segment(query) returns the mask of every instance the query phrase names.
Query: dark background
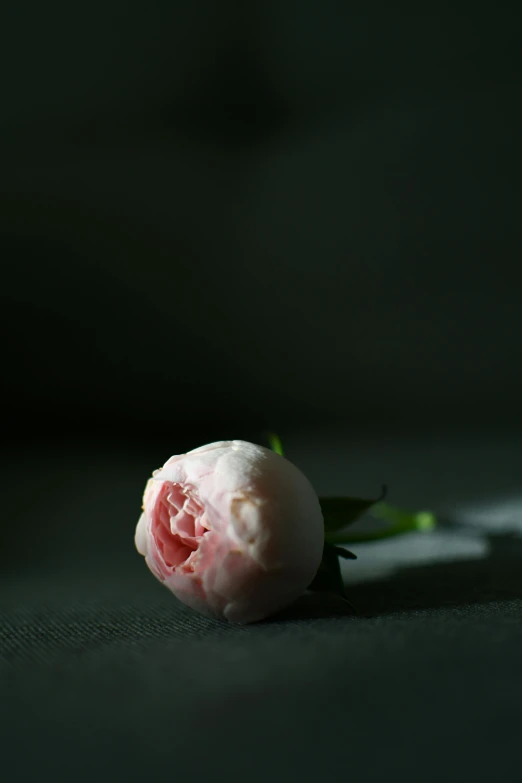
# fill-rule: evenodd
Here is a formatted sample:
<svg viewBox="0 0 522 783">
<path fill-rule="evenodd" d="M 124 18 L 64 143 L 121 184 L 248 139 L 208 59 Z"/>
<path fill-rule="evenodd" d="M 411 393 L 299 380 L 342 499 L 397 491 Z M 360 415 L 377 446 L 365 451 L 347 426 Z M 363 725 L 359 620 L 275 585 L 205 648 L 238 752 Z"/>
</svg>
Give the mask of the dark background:
<svg viewBox="0 0 522 783">
<path fill-rule="evenodd" d="M 350 590 L 360 614 L 350 617 L 334 600 L 304 600 L 268 622 L 242 629 L 197 616 L 180 605 L 153 579 L 134 550 L 133 537 L 145 481 L 169 456 L 220 438 L 262 441 L 265 428 L 276 429 L 320 493 L 369 495 L 387 481 L 391 501 L 438 512 L 441 536 L 459 536 L 453 505 L 521 496 L 522 362 L 521 253 L 522 71 L 520 3 L 341 2 L 300 0 L 161 2 L 17 0 L 0 9 L 0 229 L 3 426 L 0 472 L 4 483 L 0 538 L 0 758 L 6 781 L 274 780 L 318 781 L 343 775 L 357 781 L 520 781 L 522 560 L 520 539 L 487 529 L 487 558 L 417 565 Z"/>
<path fill-rule="evenodd" d="M 522 423 L 520 404 L 522 311 L 520 305 L 522 130 L 519 4 L 403 3 L 286 2 L 96 2 L 75 4 L 53 1 L 7 3 L 0 16 L 2 91 L 1 110 L 0 253 L 3 271 L 1 311 L 5 336 L 3 366 L 10 423 L 26 432 L 101 428 L 145 436 L 169 422 L 173 432 L 198 428 L 241 434 L 245 427 L 303 425 L 341 421 L 354 428 Z"/>
</svg>

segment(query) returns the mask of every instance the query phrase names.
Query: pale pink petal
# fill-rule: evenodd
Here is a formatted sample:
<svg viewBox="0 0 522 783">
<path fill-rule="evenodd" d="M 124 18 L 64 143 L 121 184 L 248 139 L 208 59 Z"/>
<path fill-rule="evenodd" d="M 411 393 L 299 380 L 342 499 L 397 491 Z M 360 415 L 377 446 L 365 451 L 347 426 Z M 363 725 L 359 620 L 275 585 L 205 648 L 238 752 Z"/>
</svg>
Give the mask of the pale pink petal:
<svg viewBox="0 0 522 783">
<path fill-rule="evenodd" d="M 140 517 L 136 528 L 135 539 L 135 545 L 137 550 L 141 555 L 145 556 L 147 553 L 148 543 L 147 522 L 147 517 L 143 512 Z"/>
<path fill-rule="evenodd" d="M 225 441 L 201 447 L 185 455 L 177 455 L 168 460 L 147 484 L 144 495 L 144 512 L 136 529 L 135 540 L 138 551 L 143 554 L 150 569 L 180 600 L 198 611 L 227 619 L 232 622 L 253 622 L 269 615 L 295 600 L 311 582 L 321 560 L 324 538 L 323 520 L 317 495 L 304 475 L 288 461 L 271 451 L 244 441 Z"/>
</svg>

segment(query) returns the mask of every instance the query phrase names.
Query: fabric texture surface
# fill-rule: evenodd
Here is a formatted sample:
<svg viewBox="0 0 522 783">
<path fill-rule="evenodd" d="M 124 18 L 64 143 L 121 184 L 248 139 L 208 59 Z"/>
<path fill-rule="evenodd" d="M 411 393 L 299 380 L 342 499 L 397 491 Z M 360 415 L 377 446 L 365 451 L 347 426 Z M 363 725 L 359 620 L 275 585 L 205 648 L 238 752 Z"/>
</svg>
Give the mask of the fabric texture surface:
<svg viewBox="0 0 522 783">
<path fill-rule="evenodd" d="M 508 492 L 506 474 L 521 467 L 516 443 L 509 441 L 450 442 L 406 444 L 392 440 L 365 447 L 326 439 L 306 448 L 298 437 L 287 441 L 297 464 L 306 471 L 319 492 L 356 492 L 382 480 L 381 471 L 395 473 L 396 500 L 416 502 L 419 491 L 441 514 L 440 528 L 433 534 L 356 548 L 359 557 L 347 579 L 358 614 L 351 615 L 333 598 L 306 594 L 291 608 L 265 622 L 243 627 L 203 618 L 184 607 L 150 575 L 133 548 L 133 534 L 144 481 L 163 456 L 130 452 L 109 444 L 72 444 L 59 448 L 8 455 L 2 470 L 8 482 L 0 590 L 0 735 L 3 781 L 64 781 L 222 780 L 239 781 L 348 779 L 375 782 L 396 777 L 404 781 L 519 781 L 522 680 L 522 542 L 517 515 L 497 530 L 447 516 L 446 511 L 484 495 L 514 497 L 515 483 Z M 461 464 L 460 501 L 452 488 L 460 485 L 451 468 Z M 422 486 L 428 473 L 434 476 L 431 493 Z M 367 570 L 372 555 L 382 572 Z M 40 459 L 40 468 L 33 482 L 30 469 Z"/>
</svg>

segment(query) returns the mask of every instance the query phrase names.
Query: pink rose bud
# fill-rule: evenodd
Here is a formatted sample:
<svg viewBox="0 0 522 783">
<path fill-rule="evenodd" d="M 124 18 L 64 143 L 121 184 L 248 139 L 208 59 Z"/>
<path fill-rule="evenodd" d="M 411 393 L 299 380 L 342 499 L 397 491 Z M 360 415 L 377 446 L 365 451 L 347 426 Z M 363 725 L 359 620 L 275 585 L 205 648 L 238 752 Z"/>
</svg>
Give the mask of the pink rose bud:
<svg viewBox="0 0 522 783">
<path fill-rule="evenodd" d="M 146 485 L 143 500 L 143 511 L 136 529 L 135 542 L 138 552 L 143 555 L 150 570 L 181 601 L 201 613 L 240 623 L 256 622 L 289 605 L 305 591 L 312 581 L 321 562 L 324 542 L 323 518 L 318 497 L 308 480 L 298 468 L 277 453 L 252 443 L 236 440 L 209 444 L 184 454 L 171 457 Z"/>
</svg>

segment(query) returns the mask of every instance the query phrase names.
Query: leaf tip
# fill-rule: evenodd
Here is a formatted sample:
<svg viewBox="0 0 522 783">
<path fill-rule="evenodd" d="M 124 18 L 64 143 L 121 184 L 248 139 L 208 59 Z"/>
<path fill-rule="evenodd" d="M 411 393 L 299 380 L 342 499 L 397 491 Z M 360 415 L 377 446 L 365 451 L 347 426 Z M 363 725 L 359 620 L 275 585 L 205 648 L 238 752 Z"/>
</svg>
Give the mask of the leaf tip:
<svg viewBox="0 0 522 783">
<path fill-rule="evenodd" d="M 270 431 L 265 433 L 270 446 L 270 449 L 281 456 L 284 456 L 281 440 L 275 432 Z"/>
</svg>

